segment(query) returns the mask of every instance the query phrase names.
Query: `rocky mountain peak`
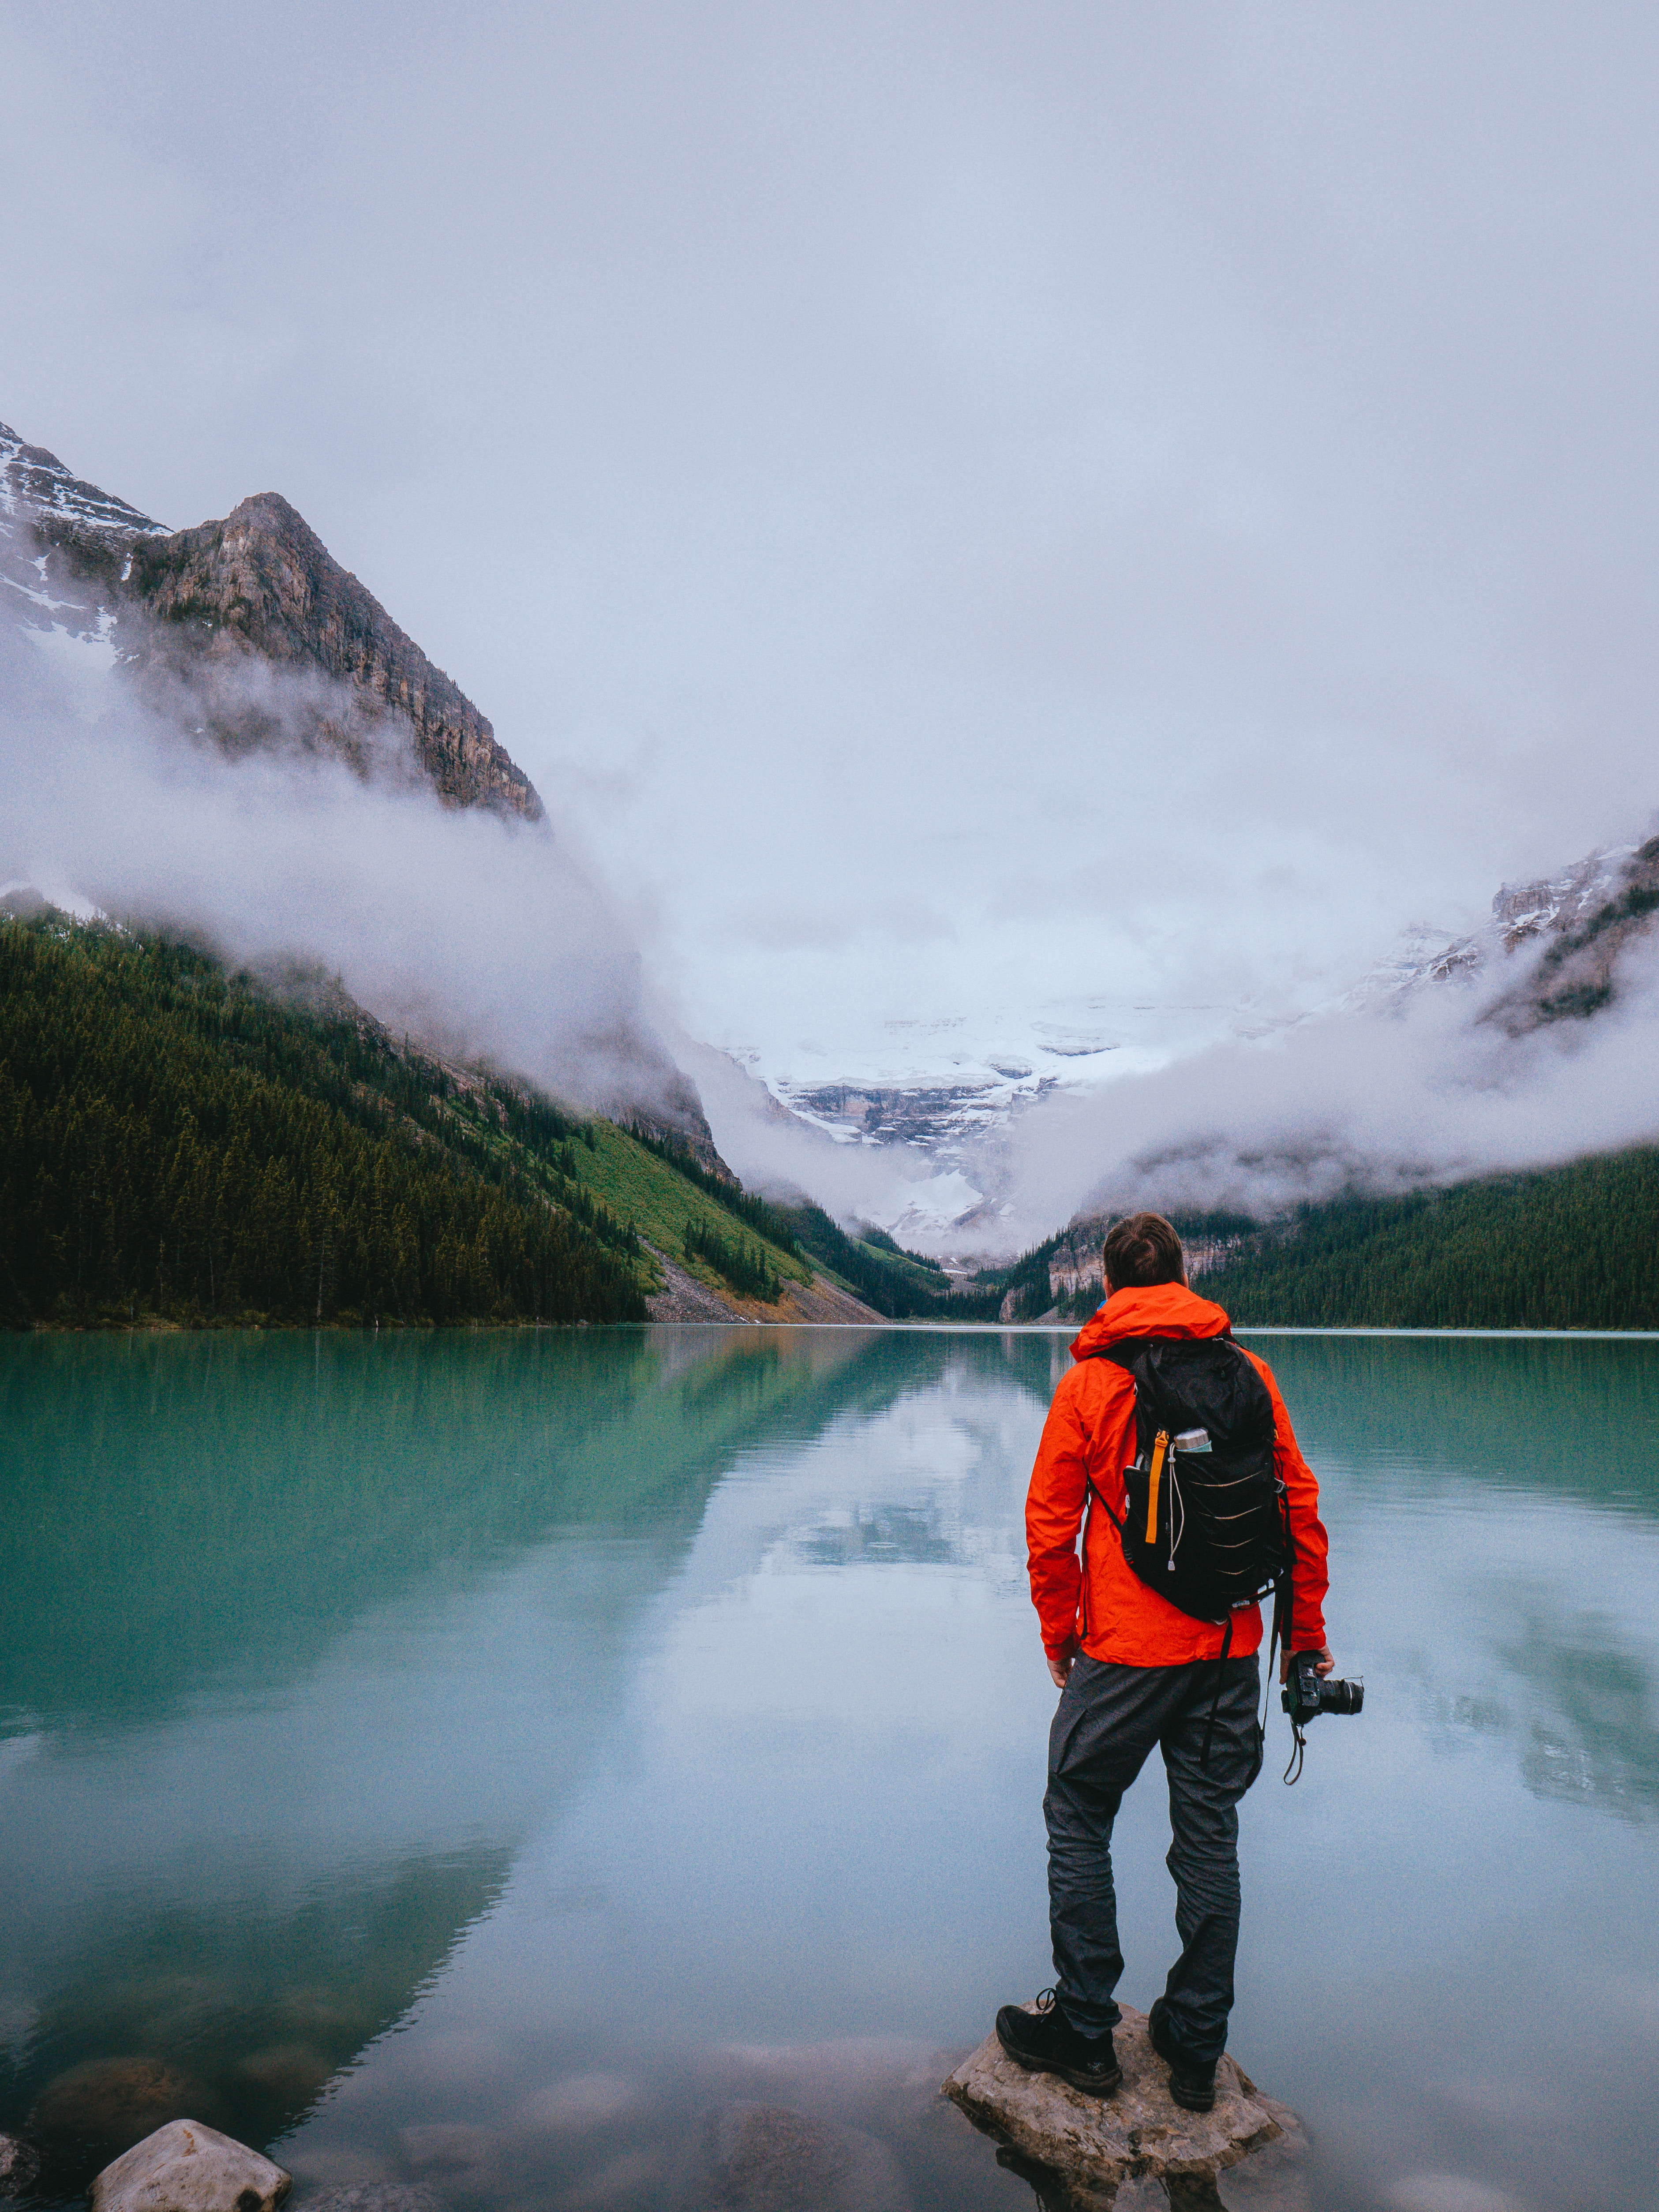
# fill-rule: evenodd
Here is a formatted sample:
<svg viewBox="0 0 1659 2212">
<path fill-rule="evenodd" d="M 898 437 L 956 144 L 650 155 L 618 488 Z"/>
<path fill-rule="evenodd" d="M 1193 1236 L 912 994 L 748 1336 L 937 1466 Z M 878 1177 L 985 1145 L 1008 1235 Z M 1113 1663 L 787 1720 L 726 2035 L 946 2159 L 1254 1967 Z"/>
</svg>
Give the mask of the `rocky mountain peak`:
<svg viewBox="0 0 1659 2212">
<path fill-rule="evenodd" d="M 1600 848 L 1544 879 L 1501 886 L 1492 900 L 1492 921 L 1474 933 L 1448 940 L 1444 933 L 1421 925 L 1407 933 L 1395 951 L 1338 1003 L 1350 1007 L 1382 1002 L 1429 984 L 1485 978 L 1516 962 L 1514 979 L 1489 1005 L 1484 1018 L 1516 1035 L 1562 1018 L 1587 1016 L 1610 1004 L 1616 994 L 1615 969 L 1620 953 L 1632 939 L 1649 931 L 1659 909 L 1659 837 L 1638 845 Z"/>
<path fill-rule="evenodd" d="M 1575 928 L 1608 900 L 1635 848 L 1600 848 L 1550 878 L 1516 886 L 1504 883 L 1491 902 L 1493 920 L 1505 951 L 1513 952 L 1529 939 Z"/>
<path fill-rule="evenodd" d="M 400 628 L 356 576 L 342 568 L 288 500 L 269 492 L 246 500 L 226 519 L 177 532 L 72 473 L 57 456 L 0 424 L 0 599 L 19 627 L 40 637 L 82 643 L 136 682 L 144 700 L 182 728 L 238 751 L 286 744 L 343 758 L 362 774 L 373 768 L 416 773 L 452 805 L 486 805 L 538 821 L 544 811 L 532 783 L 496 739 L 489 722 Z"/>
<path fill-rule="evenodd" d="M 224 520 L 132 544 L 125 591 L 152 618 L 151 633 L 135 655 L 151 686 L 184 675 L 207 691 L 215 732 L 232 744 L 259 742 L 278 706 L 304 724 L 307 740 L 363 766 L 389 719 L 410 738 L 418 766 L 451 804 L 493 805 L 538 820 L 544 811 L 532 784 L 495 739 L 490 723 L 399 627 L 356 577 L 340 566 L 294 507 L 278 494 L 264 493 L 246 499 Z M 241 681 L 252 656 L 264 666 L 343 687 L 334 700 L 313 683 L 279 702 Z"/>
<path fill-rule="evenodd" d="M 0 422 L 0 516 L 8 520 L 49 517 L 69 527 L 163 535 L 167 528 L 123 501 L 74 476 L 57 456 L 46 448 L 29 445 L 11 427 Z"/>
</svg>

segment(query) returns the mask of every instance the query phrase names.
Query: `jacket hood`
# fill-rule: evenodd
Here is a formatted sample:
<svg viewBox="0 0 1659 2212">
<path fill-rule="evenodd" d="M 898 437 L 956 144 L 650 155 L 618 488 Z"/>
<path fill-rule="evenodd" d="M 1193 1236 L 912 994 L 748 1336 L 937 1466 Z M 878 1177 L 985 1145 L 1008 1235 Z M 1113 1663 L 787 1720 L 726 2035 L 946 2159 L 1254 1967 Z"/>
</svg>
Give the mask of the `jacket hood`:
<svg viewBox="0 0 1659 2212">
<path fill-rule="evenodd" d="M 1198 1339 L 1218 1336 L 1230 1328 L 1229 1317 L 1222 1308 L 1199 1297 L 1182 1283 L 1167 1283 L 1145 1287 L 1130 1287 L 1115 1292 L 1083 1327 L 1071 1346 L 1073 1358 L 1079 1360 L 1126 1338 L 1153 1335 Z"/>
</svg>

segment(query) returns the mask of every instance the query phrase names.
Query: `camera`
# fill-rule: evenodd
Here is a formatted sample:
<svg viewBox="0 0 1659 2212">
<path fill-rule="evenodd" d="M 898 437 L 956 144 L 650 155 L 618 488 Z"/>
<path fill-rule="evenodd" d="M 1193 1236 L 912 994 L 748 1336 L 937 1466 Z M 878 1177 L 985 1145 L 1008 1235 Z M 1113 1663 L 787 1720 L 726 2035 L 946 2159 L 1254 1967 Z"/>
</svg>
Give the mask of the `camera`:
<svg viewBox="0 0 1659 2212">
<path fill-rule="evenodd" d="M 1322 1713 L 1358 1714 L 1364 1706 L 1364 1681 L 1358 1679 L 1322 1678 L 1316 1673 L 1317 1651 L 1305 1651 L 1291 1656 L 1288 1680 L 1281 1692 L 1282 1709 L 1290 1715 L 1295 1726 L 1300 1728 Z"/>
</svg>

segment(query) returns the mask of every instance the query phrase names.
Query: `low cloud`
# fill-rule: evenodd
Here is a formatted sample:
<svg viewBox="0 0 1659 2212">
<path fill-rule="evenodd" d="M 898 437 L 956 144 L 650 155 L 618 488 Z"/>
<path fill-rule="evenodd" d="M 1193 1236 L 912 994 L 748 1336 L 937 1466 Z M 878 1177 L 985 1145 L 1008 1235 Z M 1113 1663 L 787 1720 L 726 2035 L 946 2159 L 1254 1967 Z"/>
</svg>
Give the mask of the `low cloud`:
<svg viewBox="0 0 1659 2212">
<path fill-rule="evenodd" d="M 926 902 L 904 896 L 868 897 L 859 896 L 822 905 L 793 905 L 787 902 L 753 901 L 734 910 L 727 920 L 727 936 L 739 943 L 775 951 L 842 951 L 856 939 L 866 939 L 902 945 L 951 940 L 957 933 L 951 921 Z"/>
<path fill-rule="evenodd" d="M 726 1054 L 683 1036 L 676 1039 L 677 1057 L 696 1080 L 719 1151 L 744 1182 L 753 1188 L 782 1196 L 804 1192 L 845 1225 L 865 1220 L 891 1226 L 912 1218 L 939 1171 L 938 1164 L 916 1145 L 842 1142 L 780 1105 L 765 1086 Z"/>
<path fill-rule="evenodd" d="M 1266 1038 L 1221 1044 L 1150 1073 L 1041 1102 L 1013 1127 L 1004 1170 L 1021 1230 L 1037 1235 L 1081 1211 L 1232 1207 L 1262 1216 L 1352 1190 L 1382 1194 L 1503 1170 L 1545 1165 L 1659 1137 L 1659 1104 L 1651 1079 L 1659 1042 L 1659 944 L 1649 937 L 1626 949 L 1615 1005 L 1587 1020 L 1564 1020 L 1516 1038 L 1479 1018 L 1515 971 L 1478 990 L 1453 984 L 1417 991 L 1381 1008 L 1310 1019 Z"/>
<path fill-rule="evenodd" d="M 684 1102 L 684 1084 L 652 1030 L 636 944 L 590 866 L 561 835 L 489 811 L 445 808 L 379 738 L 364 774 L 294 743 L 233 757 L 180 730 L 127 694 L 118 675 L 86 684 L 74 651 L 47 656 L 15 631 L 0 636 L 0 770 L 9 798 L 0 832 L 0 881 L 31 882 L 50 897 L 88 902 L 116 916 L 191 934 L 237 963 L 265 969 L 289 960 L 323 963 L 378 1018 L 455 1057 L 492 1059 L 585 1104 Z M 317 700 L 289 696 L 280 673 L 261 669 L 258 679 L 274 736 L 315 726 Z"/>
<path fill-rule="evenodd" d="M 319 962 L 380 1019 L 457 1058 L 495 1060 L 583 1104 L 683 1112 L 690 1094 L 659 1033 L 635 931 L 567 834 L 488 811 L 444 808 L 376 732 L 362 773 L 304 746 L 319 704 L 260 674 L 274 744 L 233 758 L 131 696 L 98 649 L 59 638 L 52 649 L 0 629 L 0 767 L 9 799 L 0 832 L 0 882 L 31 882 L 48 896 L 191 934 L 250 968 Z M 1483 986 L 1425 988 L 1374 1009 L 1311 1018 L 1250 1041 L 1235 1039 L 1093 1088 L 1041 1097 L 994 1141 L 944 1161 L 918 1146 L 840 1143 L 789 1114 L 726 1056 L 678 1039 L 676 1054 L 702 1088 L 718 1144 L 748 1182 L 805 1190 L 842 1219 L 876 1218 L 933 1249 L 1004 1250 L 1031 1243 L 1083 1209 L 1231 1207 L 1265 1216 L 1348 1190 L 1382 1193 L 1559 1160 L 1659 1136 L 1652 1073 L 1659 1035 L 1659 934 L 1626 947 L 1613 1006 L 1516 1038 L 1480 1016 L 1519 971 L 1508 963 Z M 928 915 L 897 907 L 859 925 L 922 928 Z M 977 1191 L 984 1200 L 966 1228 L 951 1225 Z"/>
</svg>

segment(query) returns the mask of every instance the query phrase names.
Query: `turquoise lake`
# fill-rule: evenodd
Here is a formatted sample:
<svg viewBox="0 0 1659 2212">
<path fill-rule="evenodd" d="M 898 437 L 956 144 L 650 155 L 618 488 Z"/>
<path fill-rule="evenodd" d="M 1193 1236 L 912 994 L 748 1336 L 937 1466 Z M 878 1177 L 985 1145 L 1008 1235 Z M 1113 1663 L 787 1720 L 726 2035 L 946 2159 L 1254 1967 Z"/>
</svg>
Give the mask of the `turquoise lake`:
<svg viewBox="0 0 1659 2212">
<path fill-rule="evenodd" d="M 871 2212 L 1031 2207 L 1032 2191 L 935 2091 L 1000 2004 L 1048 1983 L 1041 1790 L 1053 1699 L 1024 1585 L 1022 1498 L 1066 1336 L 736 1328 L 459 1335 L 24 1338 L 0 1346 L 0 2125 L 46 2150 L 39 2203 L 68 2203 L 106 2156 L 179 2109 L 273 2151 L 307 2195 L 357 2179 L 419 2183 L 453 2212 L 587 2206 L 671 2212 L 706 2205 L 722 2113 L 756 2101 L 805 2112 L 846 2148 Z M 1659 1342 L 1261 1334 L 1323 1492 L 1334 1553 L 1330 1631 L 1340 1671 L 1365 1677 L 1364 1714 L 1315 1724 L 1301 1784 L 1281 1787 L 1289 1729 L 1274 1701 L 1265 1772 L 1243 1808 L 1245 1917 L 1231 2046 L 1255 2080 L 1306 2118 L 1312 2203 L 1340 2212 L 1572 2212 L 1659 2203 Z M 1132 2003 L 1156 1995 L 1175 1944 L 1162 1778 L 1155 1761 L 1125 1803 L 1115 1851 Z"/>
</svg>

